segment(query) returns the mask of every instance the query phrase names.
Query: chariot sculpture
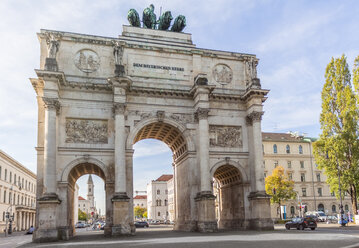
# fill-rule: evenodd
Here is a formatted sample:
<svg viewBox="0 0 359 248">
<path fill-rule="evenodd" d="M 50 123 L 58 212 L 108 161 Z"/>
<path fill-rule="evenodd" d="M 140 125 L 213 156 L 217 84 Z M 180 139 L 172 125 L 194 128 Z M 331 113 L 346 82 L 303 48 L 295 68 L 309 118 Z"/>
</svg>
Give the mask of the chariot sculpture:
<svg viewBox="0 0 359 248">
<path fill-rule="evenodd" d="M 154 6 L 152 3 L 150 6 L 144 9 L 142 17 L 143 28 L 155 29 L 162 30 L 167 30 L 171 27 L 171 22 L 173 19 L 171 11 L 167 11 L 162 14 L 158 20 L 156 19 L 156 15 L 154 12 Z M 186 19 L 184 15 L 180 15 L 175 18 L 175 20 L 170 30 L 170 31 L 177 32 L 182 32 L 186 25 Z M 130 9 L 128 12 L 127 18 L 131 26 L 137 27 L 141 27 L 141 21 L 138 12 L 134 9 Z"/>
</svg>

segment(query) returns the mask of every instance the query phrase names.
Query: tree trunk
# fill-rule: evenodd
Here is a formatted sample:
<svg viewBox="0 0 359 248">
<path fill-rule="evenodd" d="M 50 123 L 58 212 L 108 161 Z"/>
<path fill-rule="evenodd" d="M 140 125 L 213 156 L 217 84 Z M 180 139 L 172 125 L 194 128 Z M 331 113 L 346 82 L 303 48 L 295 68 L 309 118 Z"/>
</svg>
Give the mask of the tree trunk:
<svg viewBox="0 0 359 248">
<path fill-rule="evenodd" d="M 354 215 L 357 215 L 358 214 L 357 209 L 358 211 L 357 204 L 357 194 L 355 185 L 352 185 L 350 189 L 351 191 L 351 195 L 350 193 L 351 197 L 352 209 Z"/>
</svg>

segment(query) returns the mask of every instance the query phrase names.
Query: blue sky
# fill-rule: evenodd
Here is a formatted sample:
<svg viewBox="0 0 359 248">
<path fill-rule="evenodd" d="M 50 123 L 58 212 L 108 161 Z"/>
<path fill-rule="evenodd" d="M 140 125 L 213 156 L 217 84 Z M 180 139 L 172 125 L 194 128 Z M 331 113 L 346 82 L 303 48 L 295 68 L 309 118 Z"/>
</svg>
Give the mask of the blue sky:
<svg viewBox="0 0 359 248">
<path fill-rule="evenodd" d="M 152 2 L 155 6 L 155 11 L 158 17 L 161 5 L 162 11 L 171 10 L 173 17 L 183 13 L 187 19 L 187 26 L 184 31 L 192 34 L 193 41 L 198 47 L 255 54 L 260 60 L 258 67 L 258 75 L 261 79 L 262 87 L 271 90 L 264 106 L 265 113 L 262 124 L 263 131 L 278 132 L 297 131 L 312 136 L 318 136 L 320 129 L 318 124 L 321 103 L 320 94 L 324 79 L 324 69 L 332 56 L 338 57 L 343 53 L 347 55 L 349 64 L 352 65 L 355 56 L 359 55 L 359 34 L 358 30 L 359 2 L 346 0 L 340 1 L 319 0 L 315 1 L 237 0 L 229 1 L 209 0 L 191 1 L 187 0 L 157 1 L 140 1 L 106 0 L 97 1 L 71 0 L 52 1 L 44 0 L 34 1 L 1 0 L 0 5 L 0 30 L 1 34 L 0 45 L 0 69 L 1 73 L 0 88 L 0 148 L 36 173 L 36 154 L 34 148 L 36 146 L 37 108 L 35 93 L 28 78 L 35 77 L 34 69 L 39 67 L 39 45 L 36 34 L 41 28 L 51 29 L 97 35 L 115 37 L 121 33 L 123 24 L 127 24 L 126 16 L 129 9 L 134 7 L 139 13 Z M 147 151 L 156 148 L 158 154 L 144 153 L 135 154 L 134 171 L 136 180 L 135 188 L 145 187 L 144 183 L 157 177 L 162 173 L 170 172 L 172 160 L 169 150 L 161 142 L 141 141 L 134 147 L 138 150 Z M 96 189 L 104 191 L 99 179 L 95 179 Z M 87 180 L 81 178 L 79 182 L 80 186 Z M 81 190 L 82 196 L 87 194 Z"/>
</svg>

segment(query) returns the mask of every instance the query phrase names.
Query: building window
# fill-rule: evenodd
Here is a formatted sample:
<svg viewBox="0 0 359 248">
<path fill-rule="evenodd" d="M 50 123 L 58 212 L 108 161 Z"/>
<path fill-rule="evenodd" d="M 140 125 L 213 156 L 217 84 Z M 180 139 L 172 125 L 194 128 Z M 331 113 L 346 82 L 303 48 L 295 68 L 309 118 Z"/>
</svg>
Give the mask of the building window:
<svg viewBox="0 0 359 248">
<path fill-rule="evenodd" d="M 6 203 L 6 191 L 4 191 L 4 194 L 3 203 Z"/>
<path fill-rule="evenodd" d="M 323 204 L 319 204 L 318 207 L 318 211 L 323 211 L 324 213 L 324 205 Z"/>
<path fill-rule="evenodd" d="M 5 212 L 3 212 L 3 221 L 5 221 Z"/>
<path fill-rule="evenodd" d="M 12 172 L 8 173 L 10 174 L 9 177 L 9 182 L 12 183 Z"/>
<path fill-rule="evenodd" d="M 305 182 L 305 173 L 301 173 L 301 182 Z"/>
<path fill-rule="evenodd" d="M 6 182 L 7 178 L 7 169 L 5 169 L 5 175 L 4 179 Z"/>
<path fill-rule="evenodd" d="M 165 190 L 165 194 L 168 194 L 168 190 Z"/>
<path fill-rule="evenodd" d="M 159 218 L 161 215 L 159 211 L 158 214 Z"/>
<path fill-rule="evenodd" d="M 303 150 L 302 145 L 299 145 L 299 154 L 303 154 Z"/>
<path fill-rule="evenodd" d="M 89 192 L 91 192 L 91 188 L 89 188 Z"/>
<path fill-rule="evenodd" d="M 347 204 L 345 206 L 345 211 L 349 211 L 349 208 Z"/>
<path fill-rule="evenodd" d="M 11 192 L 9 192 L 9 196 L 8 203 L 11 204 Z"/>
<path fill-rule="evenodd" d="M 266 172 L 265 174 L 264 172 L 264 178 L 268 177 L 267 176 Z"/>
<path fill-rule="evenodd" d="M 275 161 L 274 163 L 274 167 L 275 169 L 278 165 L 278 161 Z"/>
<path fill-rule="evenodd" d="M 161 194 L 160 193 L 160 190 L 157 190 L 157 195 Z"/>
<path fill-rule="evenodd" d="M 318 188 L 318 196 L 320 196 L 321 198 L 322 194 L 322 188 Z"/>
<path fill-rule="evenodd" d="M 165 198 L 164 202 L 165 206 L 169 205 L 167 204 L 167 200 Z"/>
<path fill-rule="evenodd" d="M 318 183 L 319 182 L 321 181 L 320 174 L 321 173 L 317 173 L 316 175 Z"/>
<path fill-rule="evenodd" d="M 294 206 L 291 206 L 290 211 L 290 212 L 293 217 L 295 213 L 295 209 Z"/>
<path fill-rule="evenodd" d="M 288 145 L 286 145 L 286 153 L 289 154 L 290 154 L 290 146 Z"/>
<path fill-rule="evenodd" d="M 306 188 L 302 188 L 302 196 L 305 197 L 307 196 L 306 192 Z"/>
<path fill-rule="evenodd" d="M 288 173 L 288 176 L 289 180 L 293 180 L 293 178 L 292 173 Z"/>
<path fill-rule="evenodd" d="M 304 168 L 304 161 L 300 161 L 300 168 Z"/>
<path fill-rule="evenodd" d="M 17 204 L 20 205 L 20 195 L 18 195 L 17 200 Z"/>
<path fill-rule="evenodd" d="M 277 145 L 275 143 L 273 146 L 273 153 L 277 154 Z"/>
<path fill-rule="evenodd" d="M 332 212 L 334 212 L 335 214 L 336 210 L 336 205 L 332 205 Z"/>
<path fill-rule="evenodd" d="M 14 184 L 16 184 L 16 174 L 14 174 Z"/>
<path fill-rule="evenodd" d="M 291 161 L 288 161 L 287 163 L 289 170 L 292 166 L 291 165 Z"/>
</svg>

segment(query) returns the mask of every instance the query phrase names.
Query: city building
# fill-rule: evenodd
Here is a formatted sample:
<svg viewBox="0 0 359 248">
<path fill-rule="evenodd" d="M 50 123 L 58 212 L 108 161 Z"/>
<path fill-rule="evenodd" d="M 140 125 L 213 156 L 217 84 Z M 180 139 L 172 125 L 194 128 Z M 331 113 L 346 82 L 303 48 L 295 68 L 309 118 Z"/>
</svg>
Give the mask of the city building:
<svg viewBox="0 0 359 248">
<path fill-rule="evenodd" d="M 163 221 L 169 219 L 168 204 L 168 193 L 167 182 L 174 177 L 172 175 L 162 175 L 155 180 L 152 180 L 147 186 L 147 205 L 148 219 L 153 220 L 158 220 Z"/>
<path fill-rule="evenodd" d="M 13 215 L 12 230 L 25 230 L 35 225 L 36 201 L 36 175 L 13 158 L 1 150 L 0 151 L 0 232 L 3 232 L 6 227 L 7 219 L 7 213 L 8 211 L 11 218 Z"/>
<path fill-rule="evenodd" d="M 302 212 L 311 211 L 323 211 L 330 216 L 339 213 L 339 206 L 340 202 L 330 188 L 326 181 L 326 176 L 323 170 L 319 169 L 315 163 L 312 144 L 316 140 L 293 134 L 281 133 L 272 133 L 262 132 L 263 148 L 263 155 L 264 177 L 271 175 L 274 168 L 278 166 L 282 166 L 287 174 L 289 179 L 292 179 L 295 183 L 294 189 L 297 193 L 297 199 L 286 201 L 281 204 L 287 207 L 286 212 L 288 217 L 296 216 L 300 214 L 300 203 L 303 208 Z M 351 206 L 350 197 L 343 193 L 343 207 L 346 213 L 351 211 Z M 272 218 L 279 218 L 279 212 L 278 205 L 271 205 L 271 210 Z"/>
<path fill-rule="evenodd" d="M 167 181 L 168 199 L 168 220 L 173 221 L 175 220 L 175 198 L 174 181 L 174 177 L 173 177 Z"/>
<path fill-rule="evenodd" d="M 82 196 L 78 196 L 78 207 L 81 211 L 85 212 L 88 216 L 91 216 L 92 213 L 96 214 L 96 208 L 94 202 L 94 186 L 93 182 L 92 177 L 90 174 L 87 183 L 88 185 L 87 190 L 88 188 L 87 195 L 87 199 L 83 198 Z"/>
<path fill-rule="evenodd" d="M 144 208 L 148 209 L 147 208 L 147 195 L 137 195 L 133 198 L 134 206 L 134 207 L 138 206 Z"/>
</svg>

